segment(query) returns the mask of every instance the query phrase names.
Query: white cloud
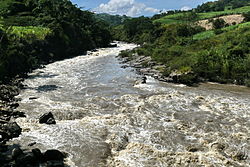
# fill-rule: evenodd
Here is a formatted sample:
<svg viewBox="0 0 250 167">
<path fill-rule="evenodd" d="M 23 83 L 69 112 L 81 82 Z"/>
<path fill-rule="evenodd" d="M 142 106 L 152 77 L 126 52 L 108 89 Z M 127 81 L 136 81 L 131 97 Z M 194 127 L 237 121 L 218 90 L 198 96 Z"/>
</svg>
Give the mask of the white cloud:
<svg viewBox="0 0 250 167">
<path fill-rule="evenodd" d="M 144 9 L 146 11 L 152 13 L 159 13 L 160 11 L 161 10 L 150 7 L 148 7 Z"/>
<path fill-rule="evenodd" d="M 134 16 L 138 16 L 144 13 L 144 12 L 151 13 L 159 13 L 160 10 L 151 7 L 147 7 L 144 3 L 139 3 L 134 0 L 110 0 L 108 3 L 104 4 L 105 3 L 100 4 L 97 8 L 94 9 L 95 12 L 100 13 L 118 14 L 123 15 Z"/>
<path fill-rule="evenodd" d="M 187 11 L 192 9 L 192 8 L 188 6 L 185 6 L 181 8 L 181 11 Z"/>
</svg>

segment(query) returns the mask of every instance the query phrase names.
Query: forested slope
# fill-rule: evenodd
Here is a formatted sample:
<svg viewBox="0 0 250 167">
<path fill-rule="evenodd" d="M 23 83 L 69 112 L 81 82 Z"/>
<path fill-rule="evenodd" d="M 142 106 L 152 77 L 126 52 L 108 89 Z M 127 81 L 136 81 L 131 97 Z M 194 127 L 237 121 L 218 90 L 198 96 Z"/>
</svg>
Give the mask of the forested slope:
<svg viewBox="0 0 250 167">
<path fill-rule="evenodd" d="M 131 59 L 135 59 L 139 56 L 144 56 L 149 57 L 161 67 L 160 72 L 166 77 L 174 77 L 173 81 L 190 85 L 202 81 L 213 81 L 223 83 L 232 83 L 250 86 L 250 22 L 250 16 L 248 2 L 245 1 L 236 7 L 240 8 L 227 9 L 226 7 L 236 2 L 232 0 L 228 1 L 221 0 L 217 2 L 209 2 L 208 5 L 215 6 L 222 3 L 224 11 L 219 11 L 229 14 L 236 11 L 242 14 L 243 20 L 241 24 L 233 23 L 228 23 L 217 16 L 219 9 L 206 11 L 200 9 L 202 5 L 191 11 L 173 11 L 165 15 L 157 15 L 151 18 L 142 17 L 126 20 L 123 25 L 114 27 L 112 33 L 115 39 L 133 42 L 141 44 L 141 47 L 129 52 L 123 52 L 121 56 Z M 212 30 L 207 30 L 203 27 L 199 26 L 198 21 L 208 17 L 212 25 Z M 152 68 L 152 63 L 146 61 L 143 66 Z M 160 19 L 168 19 L 172 21 L 157 21 Z M 204 13 L 197 13 L 197 11 Z"/>
<path fill-rule="evenodd" d="M 1 53 L 0 58 L 0 80 L 5 81 L 17 74 L 19 74 L 27 72 L 33 68 L 37 67 L 42 63 L 46 63 L 50 61 L 62 59 L 82 54 L 86 51 L 98 47 L 104 47 L 109 45 L 111 38 L 108 27 L 104 22 L 97 20 L 91 12 L 87 11 L 83 11 L 75 6 L 68 0 L 2 0 L 0 3 L 0 49 Z"/>
</svg>

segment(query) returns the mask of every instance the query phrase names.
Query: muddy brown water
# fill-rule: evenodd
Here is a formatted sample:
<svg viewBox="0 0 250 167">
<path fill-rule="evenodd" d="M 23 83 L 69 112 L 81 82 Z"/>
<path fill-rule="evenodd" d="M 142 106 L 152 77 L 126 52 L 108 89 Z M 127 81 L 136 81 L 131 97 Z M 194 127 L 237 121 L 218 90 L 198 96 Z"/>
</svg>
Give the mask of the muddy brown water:
<svg viewBox="0 0 250 167">
<path fill-rule="evenodd" d="M 100 166 L 120 166 L 135 167 L 168 166 L 217 166 L 250 166 L 250 89 L 238 86 L 213 84 L 203 84 L 198 87 L 190 87 L 160 82 L 152 78 L 148 78 L 147 84 L 135 84 L 139 77 L 132 68 L 123 69 L 116 57 L 121 50 L 131 49 L 137 46 L 130 44 L 118 43 L 118 48 L 99 49 L 98 51 L 74 58 L 56 62 L 48 65 L 42 69 L 38 69 L 31 73 L 24 83 L 27 87 L 20 94 L 21 101 L 18 110 L 23 111 L 27 114 L 27 118 L 20 118 L 16 120 L 23 129 L 22 135 L 12 141 L 21 145 L 25 148 L 31 143 L 36 142 L 34 146 L 43 150 L 53 148 L 67 152 L 69 156 L 66 162 L 71 166 L 83 167 Z M 41 113 L 52 112 L 56 118 L 57 124 L 53 125 L 38 124 L 38 119 Z"/>
</svg>

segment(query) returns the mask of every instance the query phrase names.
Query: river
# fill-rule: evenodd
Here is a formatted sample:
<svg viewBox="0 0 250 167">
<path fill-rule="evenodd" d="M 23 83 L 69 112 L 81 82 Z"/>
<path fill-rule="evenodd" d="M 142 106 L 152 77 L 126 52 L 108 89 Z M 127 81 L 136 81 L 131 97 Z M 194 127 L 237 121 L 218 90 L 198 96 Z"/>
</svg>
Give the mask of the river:
<svg viewBox="0 0 250 167">
<path fill-rule="evenodd" d="M 26 112 L 27 118 L 18 118 L 17 121 L 23 130 L 22 136 L 11 141 L 19 144 L 25 148 L 29 143 L 36 142 L 34 146 L 44 150 L 54 148 L 68 153 L 67 164 L 74 167 L 97 167 L 101 166 L 118 167 L 187 166 L 205 166 L 209 167 L 216 166 L 250 166 L 250 89 L 232 85 L 202 84 L 198 87 L 191 87 L 161 82 L 149 77 L 146 84 L 135 84 L 140 76 L 131 68 L 124 69 L 116 57 L 121 50 L 131 49 L 137 46 L 132 44 L 118 43 L 118 47 L 102 49 L 74 58 L 56 62 L 45 66 L 45 68 L 34 70 L 24 82 L 26 88 L 18 96 L 21 100 L 18 110 Z M 58 124 L 52 125 L 39 124 L 38 119 L 41 113 L 52 112 Z"/>
</svg>

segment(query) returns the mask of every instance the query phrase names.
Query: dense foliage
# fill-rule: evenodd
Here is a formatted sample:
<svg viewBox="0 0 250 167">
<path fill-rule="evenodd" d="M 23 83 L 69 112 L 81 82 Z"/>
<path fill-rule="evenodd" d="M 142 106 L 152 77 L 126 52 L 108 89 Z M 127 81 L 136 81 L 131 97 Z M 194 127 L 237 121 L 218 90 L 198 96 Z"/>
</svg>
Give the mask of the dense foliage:
<svg viewBox="0 0 250 167">
<path fill-rule="evenodd" d="M 179 78 L 175 81 L 191 85 L 196 82 L 207 80 L 225 83 L 232 83 L 250 85 L 250 23 L 247 22 L 249 13 L 244 14 L 245 22 L 238 25 L 234 24 L 229 26 L 223 19 L 211 19 L 213 26 L 213 30 L 206 31 L 203 27 L 197 26 L 196 22 L 200 19 L 204 18 L 200 13 L 190 12 L 174 13 L 171 15 L 165 15 L 164 18 L 175 19 L 178 21 L 169 21 L 162 24 L 152 19 L 140 17 L 124 22 L 124 24 L 113 29 L 114 38 L 137 43 L 142 46 L 132 51 L 124 52 L 121 55 L 129 57 L 132 59 L 139 55 L 149 56 L 160 65 L 166 66 L 160 70 L 167 77 L 171 76 L 174 74 L 180 74 Z M 240 12 L 244 13 L 247 7 L 246 5 L 245 7 L 234 9 L 234 11 L 244 9 Z M 154 19 L 160 19 L 157 15 Z M 204 13 L 204 15 L 209 15 L 209 13 Z M 212 16 L 216 16 L 213 12 Z"/>
<path fill-rule="evenodd" d="M 205 19 L 209 19 L 221 16 L 236 14 L 244 14 L 250 11 L 250 6 L 244 6 L 239 8 L 234 9 L 221 11 L 217 11 L 205 12 L 201 13 L 193 11 L 179 12 L 174 12 L 173 14 L 161 15 L 164 17 L 156 17 L 157 19 L 152 21 L 165 24 L 178 23 L 182 23 L 196 21 Z M 153 18 L 155 18 L 154 16 Z M 189 17 L 190 16 L 192 17 Z"/>
<path fill-rule="evenodd" d="M 100 13 L 102 14 L 95 14 L 95 17 L 100 20 L 104 21 L 110 25 L 113 26 L 115 26 L 123 24 L 125 20 L 129 19 L 131 18 L 125 15 L 122 16 L 118 15 L 112 15 L 104 13 Z"/>
<path fill-rule="evenodd" d="M 113 37 L 114 39 L 119 40 L 130 42 L 133 42 L 142 44 L 145 42 L 151 42 L 161 35 L 161 31 L 160 24 L 154 23 L 153 22 L 150 18 L 144 17 L 138 17 L 140 18 L 136 18 L 125 20 L 124 24 L 114 27 L 112 31 Z"/>
<path fill-rule="evenodd" d="M 0 80 L 6 79 L 6 77 L 11 77 L 22 72 L 26 72 L 42 63 L 65 58 L 81 54 L 88 50 L 98 47 L 103 47 L 108 46 L 111 40 L 111 34 L 110 36 L 108 25 L 102 21 L 96 19 L 94 15 L 88 11 L 83 11 L 75 6 L 68 0 L 2 0 L 0 3 L 0 12 L 1 22 L 3 29 L 0 37 L 4 39 L 0 41 L 0 48 L 2 48 L 0 58 Z"/>
<path fill-rule="evenodd" d="M 243 14 L 244 18 L 245 23 L 246 22 L 249 22 L 250 20 L 250 11 L 248 12 Z"/>
<path fill-rule="evenodd" d="M 223 11 L 229 9 L 233 9 L 248 5 L 249 5 L 250 1 L 250 0 L 217 0 L 219 1 L 212 2 L 208 2 L 198 6 L 196 10 L 198 12 L 202 12 L 219 11 Z"/>
</svg>

